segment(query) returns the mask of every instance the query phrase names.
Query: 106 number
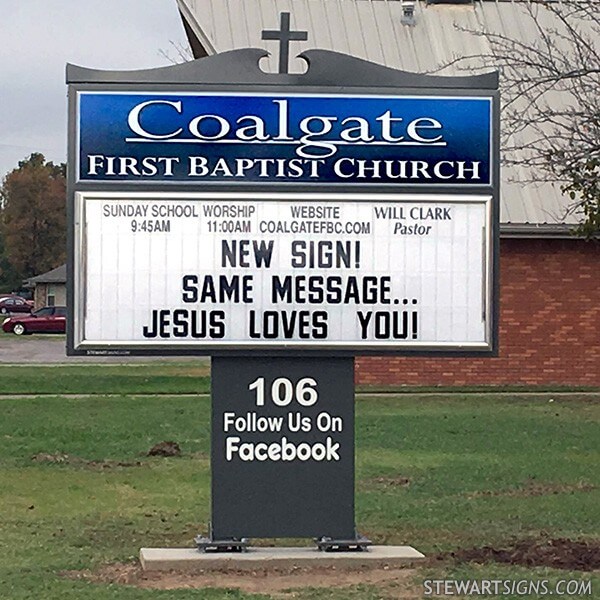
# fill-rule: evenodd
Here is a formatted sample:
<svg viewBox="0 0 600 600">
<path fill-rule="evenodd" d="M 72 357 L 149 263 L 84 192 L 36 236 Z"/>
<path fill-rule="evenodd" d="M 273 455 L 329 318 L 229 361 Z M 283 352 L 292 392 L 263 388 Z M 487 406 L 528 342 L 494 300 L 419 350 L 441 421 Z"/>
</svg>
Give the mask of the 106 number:
<svg viewBox="0 0 600 600">
<path fill-rule="evenodd" d="M 318 399 L 317 383 L 315 379 L 308 377 L 302 378 L 294 385 L 290 379 L 283 377 L 274 380 L 270 388 L 270 399 L 273 404 L 280 407 L 285 407 L 290 405 L 294 399 L 302 406 L 307 407 L 315 405 Z M 265 377 L 260 377 L 248 385 L 248 390 L 256 392 L 256 406 L 265 406 Z"/>
</svg>

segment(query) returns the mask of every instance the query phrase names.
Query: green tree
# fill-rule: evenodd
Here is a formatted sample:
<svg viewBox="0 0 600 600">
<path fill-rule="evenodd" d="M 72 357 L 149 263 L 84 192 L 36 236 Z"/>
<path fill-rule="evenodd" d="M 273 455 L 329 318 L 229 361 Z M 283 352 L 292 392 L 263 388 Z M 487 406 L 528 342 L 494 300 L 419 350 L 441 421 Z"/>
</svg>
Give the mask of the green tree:
<svg viewBox="0 0 600 600">
<path fill-rule="evenodd" d="M 0 293 L 10 292 L 19 287 L 21 282 L 18 275 L 10 263 L 6 255 L 3 236 L 0 229 Z"/>
<path fill-rule="evenodd" d="M 568 192 L 572 200 L 576 201 L 576 206 L 583 213 L 584 218 L 578 229 L 578 233 L 588 238 L 597 237 L 600 233 L 600 155 L 597 155 L 563 170 L 570 182 L 563 187 L 564 191 Z"/>
<path fill-rule="evenodd" d="M 66 251 L 66 165 L 47 162 L 42 154 L 34 153 L 27 159 L 19 162 L 18 167 L 6 175 L 0 190 L 0 236 L 3 240 L 3 253 L 8 271 L 13 270 L 12 275 L 17 275 L 20 280 L 31 277 L 56 267 L 65 261 Z"/>
</svg>

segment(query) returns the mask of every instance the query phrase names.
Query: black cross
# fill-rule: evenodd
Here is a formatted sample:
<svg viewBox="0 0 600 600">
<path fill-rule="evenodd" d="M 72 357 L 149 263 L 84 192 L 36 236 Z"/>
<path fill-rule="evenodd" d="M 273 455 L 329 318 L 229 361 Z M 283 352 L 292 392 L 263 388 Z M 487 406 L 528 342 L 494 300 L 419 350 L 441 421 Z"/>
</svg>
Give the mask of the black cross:
<svg viewBox="0 0 600 600">
<path fill-rule="evenodd" d="M 280 30 L 262 30 L 262 40 L 280 40 L 279 74 L 287 74 L 289 71 L 289 50 L 291 41 L 306 41 L 308 38 L 308 32 L 304 31 L 290 31 L 290 12 L 281 12 Z"/>
</svg>

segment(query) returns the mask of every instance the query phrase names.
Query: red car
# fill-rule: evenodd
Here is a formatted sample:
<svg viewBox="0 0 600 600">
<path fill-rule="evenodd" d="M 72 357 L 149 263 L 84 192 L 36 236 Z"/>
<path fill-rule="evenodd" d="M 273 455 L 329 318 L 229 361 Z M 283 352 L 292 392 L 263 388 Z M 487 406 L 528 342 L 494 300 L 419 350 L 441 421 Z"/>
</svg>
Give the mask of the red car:
<svg viewBox="0 0 600 600">
<path fill-rule="evenodd" d="M 0 314 L 5 315 L 11 313 L 30 313 L 33 303 L 15 295 L 11 295 L 7 296 L 0 296 Z"/>
<path fill-rule="evenodd" d="M 54 306 L 49 306 L 37 310 L 29 315 L 17 316 L 13 316 L 4 320 L 2 327 L 3 331 L 9 333 L 11 332 L 17 335 L 22 335 L 32 333 L 65 333 L 66 329 L 66 307 Z"/>
</svg>

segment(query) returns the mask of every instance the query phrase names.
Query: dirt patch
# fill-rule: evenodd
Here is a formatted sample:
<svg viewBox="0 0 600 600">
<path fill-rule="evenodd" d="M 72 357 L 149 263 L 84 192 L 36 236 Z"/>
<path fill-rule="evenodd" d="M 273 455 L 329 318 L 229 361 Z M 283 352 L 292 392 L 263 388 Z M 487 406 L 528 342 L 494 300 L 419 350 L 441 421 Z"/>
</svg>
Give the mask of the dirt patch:
<svg viewBox="0 0 600 600">
<path fill-rule="evenodd" d="M 31 457 L 31 461 L 39 463 L 64 464 L 68 464 L 72 461 L 72 457 L 67 454 L 59 454 L 61 453 L 53 454 L 43 453 L 39 453 Z"/>
<path fill-rule="evenodd" d="M 411 485 L 411 481 L 408 477 L 400 476 L 382 476 L 365 480 L 360 483 L 361 487 L 367 488 L 372 486 L 376 486 L 384 488 L 407 488 Z"/>
<path fill-rule="evenodd" d="M 467 498 L 492 497 L 529 497 L 581 492 L 590 492 L 596 489 L 595 485 L 582 481 L 572 484 L 547 483 L 537 481 L 534 479 L 529 479 L 522 487 L 505 490 L 488 490 L 478 491 L 467 494 Z"/>
<path fill-rule="evenodd" d="M 144 463 L 140 461 L 118 461 L 104 460 L 102 461 L 85 461 L 86 467 L 90 468 L 94 468 L 102 470 L 104 469 L 121 468 L 140 467 L 144 465 Z"/>
<path fill-rule="evenodd" d="M 180 447 L 178 443 L 173 441 L 164 441 L 159 443 L 154 446 L 148 451 L 147 456 L 153 456 L 172 457 L 181 456 L 182 452 Z"/>
<path fill-rule="evenodd" d="M 120 461 L 104 460 L 100 461 L 88 460 L 73 455 L 57 453 L 56 454 L 38 453 L 31 458 L 31 461 L 42 464 L 62 464 L 87 467 L 88 468 L 101 470 L 122 467 L 139 467 L 144 464 L 139 461 Z"/>
<path fill-rule="evenodd" d="M 504 548 L 496 548 L 485 546 L 480 548 L 462 549 L 436 557 L 442 559 L 451 558 L 458 562 L 467 562 L 486 563 L 493 562 L 531 567 L 541 566 L 560 569 L 583 571 L 591 571 L 600 569 L 600 541 L 575 541 L 563 538 L 546 540 L 526 539 L 518 541 Z"/>
<path fill-rule="evenodd" d="M 118 564 L 106 566 L 95 572 L 85 571 L 72 571 L 60 573 L 63 577 L 94 582 L 126 585 L 146 589 L 157 589 L 161 590 L 184 589 L 217 588 L 238 589 L 247 593 L 260 593 L 269 594 L 276 598 L 295 598 L 297 590 L 308 588 L 350 587 L 357 585 L 373 585 L 379 588 L 382 600 L 409 600 L 421 598 L 413 582 L 415 578 L 415 570 L 387 568 L 351 570 L 331 568 L 296 568 L 282 569 L 270 568 L 251 571 L 219 570 L 212 570 L 193 575 L 174 572 L 159 572 L 145 573 L 140 566 L 133 564 Z"/>
</svg>

